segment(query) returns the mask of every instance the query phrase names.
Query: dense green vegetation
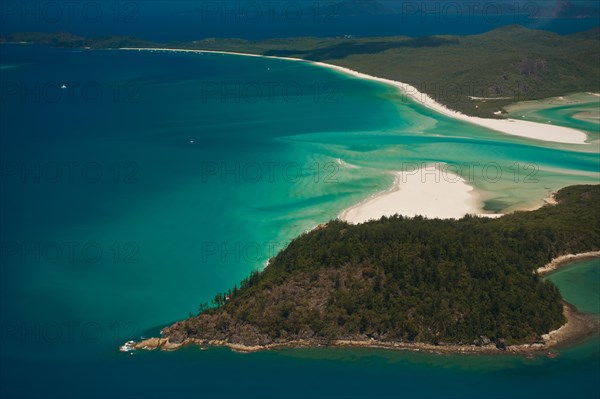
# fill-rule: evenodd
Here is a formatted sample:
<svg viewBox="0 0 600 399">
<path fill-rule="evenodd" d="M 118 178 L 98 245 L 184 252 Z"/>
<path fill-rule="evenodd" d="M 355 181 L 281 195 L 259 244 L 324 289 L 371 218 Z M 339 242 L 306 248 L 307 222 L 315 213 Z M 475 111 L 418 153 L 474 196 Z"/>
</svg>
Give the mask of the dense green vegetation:
<svg viewBox="0 0 600 399">
<path fill-rule="evenodd" d="M 538 99 L 585 91 L 600 92 L 600 75 L 597 70 L 600 59 L 600 28 L 567 36 L 539 30 L 531 30 L 518 26 L 509 26 L 478 35 L 464 36 L 347 38 L 298 38 L 252 41 L 240 39 L 205 39 L 192 42 L 160 44 L 130 38 L 116 37 L 83 38 L 63 33 L 55 34 L 17 33 L 0 39 L 0 41 L 22 41 L 42 43 L 59 46 L 100 48 L 139 47 L 161 47 L 228 51 L 292 57 L 325 62 L 346 67 L 375 76 L 406 82 L 451 108 L 472 115 L 491 117 L 505 105 L 518 101 Z M 470 97 L 487 98 L 483 100 Z"/>
<path fill-rule="evenodd" d="M 482 336 L 494 341 L 504 340 L 509 344 L 535 342 L 543 334 L 565 323 L 559 291 L 552 283 L 541 279 L 534 271 L 558 255 L 600 250 L 600 186 L 572 186 L 557 193 L 558 205 L 544 207 L 533 212 L 519 212 L 496 219 L 466 217 L 460 220 L 435 220 L 394 217 L 355 226 L 333 220 L 327 226 L 298 237 L 284 250 L 277 255 L 262 273 L 254 273 L 238 287 L 216 296 L 212 308 L 202 304 L 200 314 L 165 329 L 165 334 L 172 342 L 181 342 L 184 338 L 215 339 L 248 345 L 261 345 L 298 339 L 327 340 L 342 339 L 464 344 L 478 343 Z"/>
</svg>

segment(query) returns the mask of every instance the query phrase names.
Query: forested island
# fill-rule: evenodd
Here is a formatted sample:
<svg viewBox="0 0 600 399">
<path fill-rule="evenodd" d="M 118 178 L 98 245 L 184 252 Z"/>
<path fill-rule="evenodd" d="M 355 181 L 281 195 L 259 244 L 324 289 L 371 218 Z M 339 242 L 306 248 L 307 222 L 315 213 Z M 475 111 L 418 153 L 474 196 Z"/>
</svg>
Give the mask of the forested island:
<svg viewBox="0 0 600 399">
<path fill-rule="evenodd" d="M 449 108 L 473 116 L 500 118 L 497 111 L 508 104 L 520 101 L 541 99 L 579 92 L 600 92 L 600 77 L 597 72 L 600 50 L 597 45 L 600 35 L 600 28 L 564 36 L 552 32 L 528 29 L 518 25 L 499 28 L 482 34 L 463 36 L 450 35 L 419 37 L 339 37 L 325 38 L 309 37 L 257 40 L 226 38 L 204 38 L 191 42 L 158 43 L 129 37 L 107 36 L 88 38 L 62 32 L 58 33 L 21 32 L 0 37 L 0 42 L 34 43 L 62 47 L 98 49 L 139 48 L 164 48 L 235 52 L 271 56 L 289 57 L 317 61 L 348 68 L 373 76 L 407 83 Z"/>
<path fill-rule="evenodd" d="M 463 351 L 534 350 L 544 349 L 597 331 L 597 322 L 578 313 L 563 301 L 556 285 L 542 279 L 536 270 L 560 256 L 600 250 L 600 186 L 572 186 L 555 193 L 557 203 L 529 212 L 518 212 L 495 219 L 470 216 L 457 220 L 393 217 L 358 225 L 332 221 L 298 237 L 276 256 L 262 272 L 256 272 L 226 293 L 216 295 L 212 304 L 201 304 L 199 314 L 164 329 L 161 337 L 130 344 L 137 349 L 174 349 L 187 344 L 228 346 L 240 350 L 256 350 L 289 346 L 318 346 L 353 345 L 398 348 L 446 348 Z M 564 326 L 567 314 L 571 331 L 565 336 L 551 340 L 547 334 Z"/>
</svg>

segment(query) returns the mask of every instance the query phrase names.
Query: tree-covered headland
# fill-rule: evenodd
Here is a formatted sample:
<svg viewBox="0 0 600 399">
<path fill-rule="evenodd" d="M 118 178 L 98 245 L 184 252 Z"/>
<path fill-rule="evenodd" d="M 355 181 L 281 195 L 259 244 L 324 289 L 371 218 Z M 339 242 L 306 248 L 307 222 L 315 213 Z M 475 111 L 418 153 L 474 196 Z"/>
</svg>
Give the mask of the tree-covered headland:
<svg viewBox="0 0 600 399">
<path fill-rule="evenodd" d="M 274 258 L 264 271 L 253 273 L 237 287 L 216 296 L 212 306 L 202 306 L 201 313 L 165 329 L 163 333 L 171 342 L 178 343 L 190 338 L 207 341 L 216 340 L 249 346 L 259 346 L 305 340 L 326 344 L 334 340 L 379 341 L 412 343 L 480 345 L 485 341 L 513 344 L 538 342 L 541 336 L 565 323 L 561 296 L 556 286 L 540 277 L 535 270 L 559 255 L 599 250 L 600 243 L 600 186 L 572 186 L 559 191 L 555 197 L 558 203 L 530 212 L 518 212 L 496 219 L 468 216 L 459 220 L 429 220 L 421 217 L 409 218 L 398 216 L 358 225 L 333 220 L 325 226 L 300 236 Z"/>
</svg>

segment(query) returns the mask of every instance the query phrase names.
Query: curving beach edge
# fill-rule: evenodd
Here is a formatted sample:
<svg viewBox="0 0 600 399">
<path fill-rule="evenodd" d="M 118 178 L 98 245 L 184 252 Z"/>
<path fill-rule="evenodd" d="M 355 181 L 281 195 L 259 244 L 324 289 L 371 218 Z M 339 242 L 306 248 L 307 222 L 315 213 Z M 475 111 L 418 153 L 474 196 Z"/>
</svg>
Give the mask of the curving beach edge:
<svg viewBox="0 0 600 399">
<path fill-rule="evenodd" d="M 358 224 L 379 219 L 384 216 L 389 217 L 397 214 L 408 217 L 422 216 L 432 219 L 459 219 L 467 215 L 474 215 L 493 218 L 502 216 L 502 214 L 487 213 L 483 211 L 479 193 L 460 176 L 443 169 L 438 164 L 394 173 L 394 182 L 391 188 L 385 191 L 377 193 L 363 201 L 344 210 L 338 215 L 338 219 L 353 224 Z"/>
<path fill-rule="evenodd" d="M 443 115 L 509 135 L 518 136 L 530 139 L 557 143 L 582 145 L 587 144 L 588 137 L 585 132 L 571 128 L 515 119 L 492 119 L 470 116 L 451 109 L 439 103 L 427 94 L 420 92 L 413 86 L 409 84 L 389 79 L 381 78 L 363 73 L 347 68 L 331 64 L 297 58 L 272 56 L 234 52 L 167 48 L 150 48 L 124 47 L 117 50 L 132 51 L 154 51 L 165 52 L 223 54 L 284 60 L 300 62 L 327 68 L 344 74 L 363 79 L 383 83 L 399 89 L 402 94 L 416 102 Z"/>
<path fill-rule="evenodd" d="M 579 261 L 597 258 L 600 258 L 600 251 L 593 251 L 577 254 L 568 254 L 555 258 L 545 265 L 537 269 L 537 274 L 542 275 L 546 275 L 556 271 L 562 267 L 574 262 Z"/>
</svg>

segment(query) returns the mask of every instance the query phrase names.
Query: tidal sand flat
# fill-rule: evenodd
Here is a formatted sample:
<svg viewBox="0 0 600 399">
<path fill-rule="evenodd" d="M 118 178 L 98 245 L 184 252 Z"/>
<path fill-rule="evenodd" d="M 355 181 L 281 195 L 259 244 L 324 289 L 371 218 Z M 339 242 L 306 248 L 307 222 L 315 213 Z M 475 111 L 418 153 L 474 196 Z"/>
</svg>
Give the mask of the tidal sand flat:
<svg viewBox="0 0 600 399">
<path fill-rule="evenodd" d="M 580 130 L 585 131 L 588 135 L 588 142 L 593 142 L 600 139 L 600 131 L 598 127 L 598 122 L 600 118 L 600 96 L 596 93 L 587 92 L 589 93 L 578 93 L 533 101 L 524 101 L 515 103 L 505 107 L 508 117 L 518 120 L 543 123 L 547 126 L 561 126 L 574 127 Z"/>
<path fill-rule="evenodd" d="M 379 219 L 383 216 L 401 215 L 411 217 L 420 215 L 425 217 L 446 219 L 453 218 L 460 218 L 468 214 L 477 214 L 481 213 L 478 196 L 473 187 L 468 184 L 462 177 L 434 166 L 400 172 L 396 172 L 393 186 L 389 190 L 374 196 L 344 211 L 339 215 L 339 219 L 350 223 L 357 224 Z"/>
</svg>

